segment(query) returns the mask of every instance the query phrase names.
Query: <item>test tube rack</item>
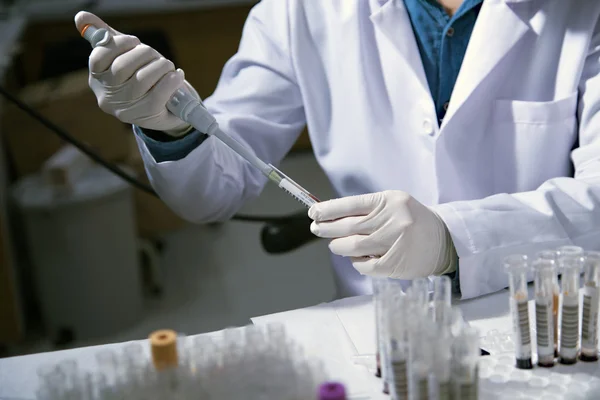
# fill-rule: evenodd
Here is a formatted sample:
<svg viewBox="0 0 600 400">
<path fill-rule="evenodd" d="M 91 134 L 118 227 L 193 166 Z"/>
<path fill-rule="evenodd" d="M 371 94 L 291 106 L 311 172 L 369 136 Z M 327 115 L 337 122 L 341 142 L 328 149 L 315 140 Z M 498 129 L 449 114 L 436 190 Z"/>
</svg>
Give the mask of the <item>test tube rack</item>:
<svg viewBox="0 0 600 400">
<path fill-rule="evenodd" d="M 451 306 L 451 282 L 447 276 L 433 278 L 433 285 L 426 279 L 416 279 L 405 293 L 400 284 L 390 280 L 378 280 L 374 282 L 376 321 L 378 345 L 378 363 L 377 376 L 382 377 L 382 392 L 390 395 L 394 400 L 413 399 L 476 399 L 478 395 L 478 378 L 477 363 L 480 356 L 479 333 L 465 322 L 459 309 Z"/>
<path fill-rule="evenodd" d="M 600 364 L 580 362 L 570 365 L 556 364 L 553 368 L 534 367 L 530 369 L 518 369 L 515 364 L 515 345 L 513 332 L 493 330 L 481 339 L 481 345 L 493 355 L 482 357 L 478 362 L 480 397 L 484 399 L 508 399 L 523 400 L 527 399 L 570 400 L 598 399 L 600 391 Z M 534 353 L 534 366 L 537 358 Z M 529 314 L 532 315 L 532 307 Z"/>
<path fill-rule="evenodd" d="M 65 360 L 56 365 L 46 365 L 37 370 L 40 382 L 37 392 L 37 400 L 142 400 L 235 399 L 296 400 L 316 399 L 320 385 L 327 381 L 327 375 L 321 362 L 307 357 L 301 347 L 287 336 L 282 325 L 272 324 L 261 327 L 251 325 L 240 328 L 229 328 L 217 335 L 202 335 L 190 338 L 170 330 L 158 331 L 150 335 L 146 346 L 139 342 L 128 343 L 120 351 L 104 350 L 96 354 L 96 366 L 88 371 L 80 368 L 75 360 Z"/>
</svg>

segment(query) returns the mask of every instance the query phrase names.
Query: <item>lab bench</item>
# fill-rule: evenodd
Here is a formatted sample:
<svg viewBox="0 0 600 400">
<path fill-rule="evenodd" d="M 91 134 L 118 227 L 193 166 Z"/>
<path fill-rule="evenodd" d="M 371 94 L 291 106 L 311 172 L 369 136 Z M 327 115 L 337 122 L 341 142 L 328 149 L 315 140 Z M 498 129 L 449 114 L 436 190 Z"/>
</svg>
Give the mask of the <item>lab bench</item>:
<svg viewBox="0 0 600 400">
<path fill-rule="evenodd" d="M 306 308 L 252 318 L 252 323 L 259 326 L 271 323 L 280 323 L 284 325 L 289 336 L 304 348 L 306 354 L 322 360 L 331 379 L 338 380 L 347 386 L 349 399 L 390 399 L 382 393 L 382 382 L 368 367 L 356 362 L 356 355 L 373 355 L 376 349 L 374 309 L 370 295 L 343 299 Z M 480 357 L 480 399 L 511 398 L 549 398 L 551 392 L 553 398 L 591 398 L 600 388 L 600 371 L 597 363 L 578 363 L 574 366 L 558 365 L 551 369 L 535 367 L 531 370 L 519 370 L 514 367 L 514 352 L 509 348 L 501 347 L 493 340 L 493 336 L 507 336 L 512 327 L 509 311 L 508 292 L 504 290 L 493 294 L 456 303 L 468 323 L 479 330 L 482 346 L 492 354 Z M 96 353 L 107 349 L 118 351 L 131 342 L 127 342 L 16 357 L 0 360 L 0 400 L 14 399 L 25 400 L 35 399 L 35 392 L 38 382 L 36 371 L 42 364 L 57 363 L 66 359 L 75 359 L 81 368 L 93 371 Z M 220 336 L 222 331 L 201 334 L 205 336 Z M 149 352 L 147 341 L 141 341 L 148 356 Z M 530 313 L 534 309 L 530 303 Z"/>
</svg>

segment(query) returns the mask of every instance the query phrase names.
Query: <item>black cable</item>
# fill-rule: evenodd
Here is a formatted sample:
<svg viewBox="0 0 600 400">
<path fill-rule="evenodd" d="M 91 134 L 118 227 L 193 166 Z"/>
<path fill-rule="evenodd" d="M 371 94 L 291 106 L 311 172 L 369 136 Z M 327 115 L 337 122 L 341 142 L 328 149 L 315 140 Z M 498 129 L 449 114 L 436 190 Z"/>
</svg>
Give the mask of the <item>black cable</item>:
<svg viewBox="0 0 600 400">
<path fill-rule="evenodd" d="M 35 120 L 43 125 L 58 136 L 63 140 L 73 145 L 97 163 L 108 169 L 134 187 L 155 197 L 160 198 L 153 188 L 133 177 L 95 152 L 91 147 L 83 143 L 24 103 L 0 85 L 0 94 L 18 107 Z M 278 223 L 289 221 L 291 217 L 285 216 L 281 217 L 275 216 L 262 216 L 260 215 L 254 216 L 239 214 L 232 216 L 233 220 L 248 222 L 271 223 L 273 222 Z"/>
</svg>

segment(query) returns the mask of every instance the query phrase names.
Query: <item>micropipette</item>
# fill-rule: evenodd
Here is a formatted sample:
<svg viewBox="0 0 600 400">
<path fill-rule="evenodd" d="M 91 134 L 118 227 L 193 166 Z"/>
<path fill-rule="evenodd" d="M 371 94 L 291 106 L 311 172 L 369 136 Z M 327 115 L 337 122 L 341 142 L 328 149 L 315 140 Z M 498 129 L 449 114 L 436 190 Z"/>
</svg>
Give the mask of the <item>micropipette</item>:
<svg viewBox="0 0 600 400">
<path fill-rule="evenodd" d="M 201 132 L 217 138 L 253 166 L 262 172 L 266 177 L 308 208 L 320 200 L 271 164 L 267 164 L 254 154 L 250 149 L 221 130 L 215 119 L 204 106 L 186 87 L 182 87 L 173 94 L 166 106 L 169 111 Z M 111 37 L 109 31 L 104 28 L 97 28 L 88 24 L 81 29 L 81 35 L 94 47 L 107 44 Z"/>
</svg>

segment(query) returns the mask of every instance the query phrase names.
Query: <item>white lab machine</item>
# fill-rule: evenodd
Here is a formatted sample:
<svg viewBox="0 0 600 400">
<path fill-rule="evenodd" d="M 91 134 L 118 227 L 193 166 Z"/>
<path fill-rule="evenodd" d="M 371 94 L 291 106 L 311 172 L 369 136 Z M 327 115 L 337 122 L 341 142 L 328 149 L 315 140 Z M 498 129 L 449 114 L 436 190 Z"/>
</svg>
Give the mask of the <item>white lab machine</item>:
<svg viewBox="0 0 600 400">
<path fill-rule="evenodd" d="M 123 181 L 102 167 L 93 165 L 66 185 L 58 186 L 40 174 L 27 177 L 18 183 L 12 191 L 21 212 L 28 249 L 28 260 L 31 264 L 37 295 L 46 329 L 53 339 L 67 331 L 78 341 L 115 333 L 132 325 L 141 317 L 143 303 L 132 189 Z"/>
</svg>

